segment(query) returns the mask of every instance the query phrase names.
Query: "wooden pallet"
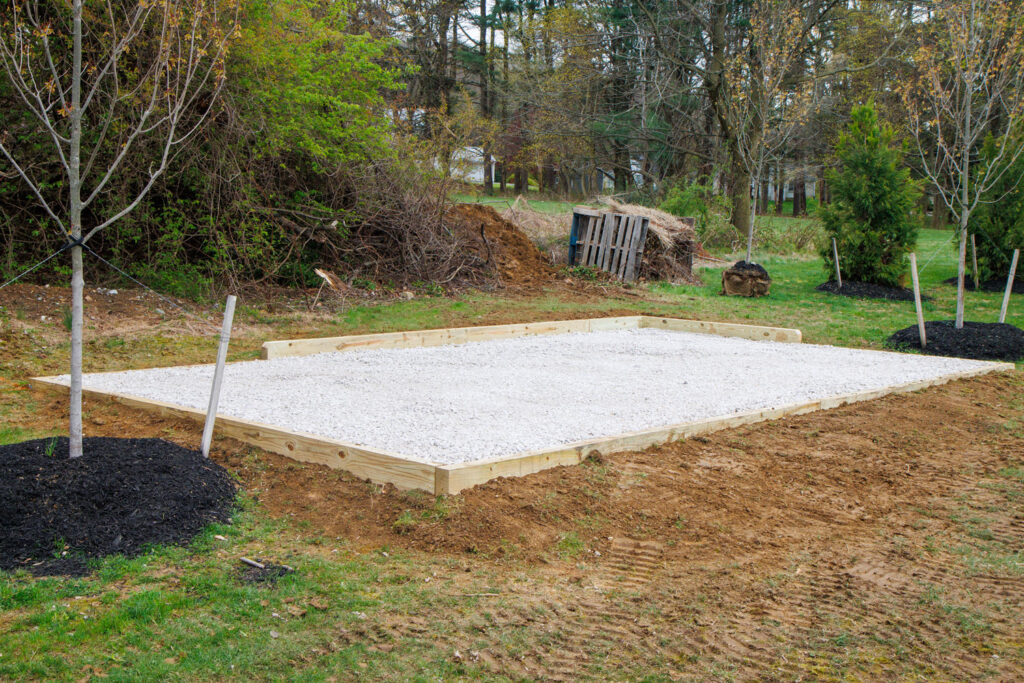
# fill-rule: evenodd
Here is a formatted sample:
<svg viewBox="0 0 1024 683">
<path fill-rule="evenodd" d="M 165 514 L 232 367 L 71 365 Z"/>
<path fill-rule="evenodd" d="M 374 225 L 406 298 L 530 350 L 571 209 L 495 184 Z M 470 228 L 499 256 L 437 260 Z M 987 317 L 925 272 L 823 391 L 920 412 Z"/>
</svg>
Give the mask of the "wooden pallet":
<svg viewBox="0 0 1024 683">
<path fill-rule="evenodd" d="M 602 212 L 582 207 L 574 207 L 570 234 L 568 265 L 595 267 L 610 273 L 621 280 L 629 282 L 637 280 L 649 226 L 649 218 L 609 212 Z"/>
</svg>

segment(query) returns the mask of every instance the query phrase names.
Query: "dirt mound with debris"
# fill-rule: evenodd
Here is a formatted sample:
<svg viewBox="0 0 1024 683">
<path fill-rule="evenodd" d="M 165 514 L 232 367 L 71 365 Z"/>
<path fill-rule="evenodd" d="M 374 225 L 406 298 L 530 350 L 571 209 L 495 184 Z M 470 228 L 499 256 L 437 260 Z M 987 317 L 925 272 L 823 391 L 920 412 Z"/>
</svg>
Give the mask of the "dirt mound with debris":
<svg viewBox="0 0 1024 683">
<path fill-rule="evenodd" d="M 954 320 L 925 321 L 926 347 L 920 348 L 920 335 L 916 324 L 899 330 L 888 338 L 887 343 L 897 349 L 917 350 L 924 354 L 996 361 L 1011 361 L 1024 360 L 1024 330 L 1006 323 L 986 323 L 965 321 L 962 329 L 956 329 Z"/>
<path fill-rule="evenodd" d="M 74 459 L 67 458 L 68 438 L 40 439 L 0 447 L 0 570 L 24 568 L 36 574 L 82 573 L 88 570 L 85 558 L 112 554 L 137 555 L 153 544 L 175 544 L 189 541 L 210 522 L 228 520 L 236 488 L 227 470 L 198 453 L 160 439 L 128 439 L 96 437 L 84 439 L 84 456 Z"/>
<path fill-rule="evenodd" d="M 833 279 L 817 286 L 815 290 L 823 292 L 857 298 L 866 298 L 899 301 L 914 301 L 914 296 L 913 290 L 906 288 L 896 288 L 870 283 L 844 280 L 841 289 Z M 921 301 L 927 301 L 933 298 L 922 294 Z"/>
<path fill-rule="evenodd" d="M 459 218 L 466 233 L 465 238 L 486 262 L 499 275 L 501 283 L 506 286 L 532 286 L 549 283 L 556 279 L 557 274 L 554 268 L 525 233 L 514 224 L 503 218 L 490 206 L 478 204 L 460 204 L 453 208 L 453 213 Z"/>
</svg>

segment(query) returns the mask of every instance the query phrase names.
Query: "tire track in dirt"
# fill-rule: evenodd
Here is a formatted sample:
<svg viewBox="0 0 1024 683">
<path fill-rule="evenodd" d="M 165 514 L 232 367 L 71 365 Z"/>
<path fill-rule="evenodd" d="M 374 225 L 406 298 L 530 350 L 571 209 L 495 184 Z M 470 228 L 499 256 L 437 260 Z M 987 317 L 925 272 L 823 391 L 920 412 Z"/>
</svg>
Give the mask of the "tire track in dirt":
<svg viewBox="0 0 1024 683">
<path fill-rule="evenodd" d="M 567 636 L 538 653 L 534 664 L 546 680 L 574 681 L 596 660 L 600 661 L 615 653 L 614 657 L 659 657 L 661 649 L 652 642 L 652 628 L 641 623 L 636 613 L 622 606 L 633 594 L 644 590 L 664 564 L 664 545 L 658 542 L 619 537 L 612 540 L 610 548 L 597 576 L 592 579 L 598 594 L 574 604 L 564 606 L 559 631 Z"/>
</svg>

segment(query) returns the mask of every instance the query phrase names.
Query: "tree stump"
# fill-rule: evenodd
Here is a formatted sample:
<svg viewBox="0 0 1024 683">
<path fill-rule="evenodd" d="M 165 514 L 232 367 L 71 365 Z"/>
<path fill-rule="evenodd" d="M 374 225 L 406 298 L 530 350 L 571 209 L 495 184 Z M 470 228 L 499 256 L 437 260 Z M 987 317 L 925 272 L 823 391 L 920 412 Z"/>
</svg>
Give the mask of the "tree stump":
<svg viewBox="0 0 1024 683">
<path fill-rule="evenodd" d="M 758 264 L 740 261 L 722 273 L 722 295 L 735 296 L 757 297 L 766 296 L 769 292 L 771 280 L 766 270 Z"/>
</svg>

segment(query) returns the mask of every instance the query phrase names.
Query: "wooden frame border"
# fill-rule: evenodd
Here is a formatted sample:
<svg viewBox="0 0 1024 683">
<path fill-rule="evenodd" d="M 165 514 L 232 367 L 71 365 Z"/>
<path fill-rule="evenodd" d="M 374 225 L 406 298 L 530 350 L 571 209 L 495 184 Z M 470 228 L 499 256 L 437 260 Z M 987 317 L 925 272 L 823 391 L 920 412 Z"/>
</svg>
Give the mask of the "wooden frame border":
<svg viewBox="0 0 1024 683">
<path fill-rule="evenodd" d="M 319 353 L 372 348 L 413 348 L 503 339 L 525 336 L 587 332 L 621 329 L 653 328 L 761 340 L 795 343 L 801 342 L 802 336 L 800 330 L 731 323 L 679 319 L 637 315 L 629 316 L 454 328 L 447 328 L 320 338 L 269 341 L 262 344 L 261 359 L 268 359 L 309 355 Z"/>
<path fill-rule="evenodd" d="M 890 394 L 911 392 L 947 383 L 952 380 L 974 377 L 994 372 L 1011 371 L 1015 369 L 1015 364 L 993 362 L 990 367 L 947 374 L 930 379 L 912 382 L 776 408 L 711 418 L 653 429 L 582 441 L 547 450 L 534 451 L 515 456 L 489 459 L 455 465 L 438 465 L 435 491 L 452 494 L 499 477 L 522 476 L 553 467 L 578 464 L 591 455 L 640 450 L 653 446 L 708 433 L 788 416 L 803 414 L 882 397 Z"/>
<path fill-rule="evenodd" d="M 330 438 L 293 431 L 252 421 L 218 415 L 215 424 L 217 435 L 229 437 L 302 462 L 323 464 L 335 469 L 343 469 L 375 483 L 391 483 L 402 489 L 421 488 L 431 492 L 434 488 L 436 464 L 401 455 L 366 448 Z M 205 411 L 141 397 L 83 389 L 83 395 L 91 399 L 99 399 L 168 417 L 189 419 L 201 424 L 205 421 Z M 31 380 L 34 387 L 55 392 L 68 390 L 68 384 L 53 377 L 38 377 Z"/>
<path fill-rule="evenodd" d="M 911 392 L 954 380 L 1016 369 L 1013 363 L 991 363 L 979 369 L 948 374 L 924 380 L 776 408 L 724 416 L 572 443 L 548 449 L 454 465 L 441 465 L 395 453 L 379 451 L 336 440 L 231 417 L 217 416 L 216 425 L 220 434 L 299 461 L 323 464 L 381 484 L 390 483 L 401 489 L 420 488 L 438 495 L 451 495 L 498 477 L 521 476 L 553 467 L 578 464 L 591 454 L 636 450 L 697 435 L 791 415 L 797 415 L 898 393 Z M 544 334 L 647 328 L 793 343 L 801 342 L 800 330 L 727 323 L 642 316 L 618 317 L 388 333 L 304 340 L 271 341 L 263 345 L 263 358 L 272 358 L 368 348 L 412 348 Z M 85 389 L 82 393 L 91 399 L 100 399 L 170 417 L 204 421 L 204 411 L 140 397 Z M 54 377 L 32 378 L 33 385 L 49 391 L 65 391 L 68 385 Z"/>
</svg>

